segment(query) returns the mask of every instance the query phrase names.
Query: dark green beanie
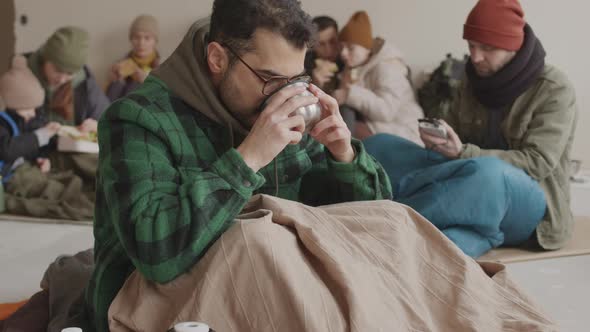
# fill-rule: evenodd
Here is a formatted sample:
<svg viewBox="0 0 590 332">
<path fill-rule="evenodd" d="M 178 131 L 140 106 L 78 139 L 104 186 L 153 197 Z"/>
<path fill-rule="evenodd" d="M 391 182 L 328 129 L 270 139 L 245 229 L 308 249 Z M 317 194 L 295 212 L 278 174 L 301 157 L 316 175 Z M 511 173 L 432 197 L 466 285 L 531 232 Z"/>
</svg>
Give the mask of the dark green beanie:
<svg viewBox="0 0 590 332">
<path fill-rule="evenodd" d="M 48 61 L 54 64 L 60 72 L 70 73 L 74 73 L 82 69 L 87 60 L 89 41 L 88 33 L 83 29 L 76 27 L 62 27 L 55 32 L 47 41 L 40 51 L 43 60 Z"/>
</svg>

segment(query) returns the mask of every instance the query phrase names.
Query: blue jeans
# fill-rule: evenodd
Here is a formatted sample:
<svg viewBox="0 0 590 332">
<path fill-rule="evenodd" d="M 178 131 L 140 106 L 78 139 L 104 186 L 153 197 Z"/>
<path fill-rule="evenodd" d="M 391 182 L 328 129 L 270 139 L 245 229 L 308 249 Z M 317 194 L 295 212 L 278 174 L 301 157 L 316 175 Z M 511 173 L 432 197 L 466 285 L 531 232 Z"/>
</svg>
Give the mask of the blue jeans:
<svg viewBox="0 0 590 332">
<path fill-rule="evenodd" d="M 393 188 L 394 200 L 412 207 L 430 221 L 467 254 L 473 257 L 478 257 L 493 248 L 503 245 L 513 246 L 521 244 L 530 237 L 545 214 L 546 202 L 544 193 L 538 184 L 523 171 L 495 157 L 485 157 L 461 160 L 450 160 L 435 152 L 422 148 L 414 143 L 399 137 L 380 133 L 365 140 L 364 144 L 368 152 L 378 160 L 389 175 Z"/>
</svg>

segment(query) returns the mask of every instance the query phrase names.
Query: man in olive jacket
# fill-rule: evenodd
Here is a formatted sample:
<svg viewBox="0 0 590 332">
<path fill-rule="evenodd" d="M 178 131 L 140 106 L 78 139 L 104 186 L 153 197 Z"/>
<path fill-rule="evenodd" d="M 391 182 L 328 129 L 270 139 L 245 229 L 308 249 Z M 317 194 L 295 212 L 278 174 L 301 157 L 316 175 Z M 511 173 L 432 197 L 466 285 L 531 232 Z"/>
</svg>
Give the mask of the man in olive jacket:
<svg viewBox="0 0 590 332">
<path fill-rule="evenodd" d="M 545 63 L 545 50 L 529 25 L 525 23 L 523 10 L 517 0 L 480 0 L 470 13 L 464 28 L 464 38 L 468 43 L 471 57 L 466 66 L 466 75 L 449 115 L 442 123 L 447 132 L 447 138 L 440 138 L 421 130 L 421 137 L 428 149 L 427 160 L 421 163 L 415 158 L 410 164 L 419 169 L 436 164 L 439 171 L 441 167 L 455 167 L 445 179 L 431 175 L 430 181 L 446 190 L 426 189 L 421 185 L 420 200 L 403 188 L 412 180 L 414 185 L 424 177 L 403 173 L 399 158 L 412 159 L 408 153 L 395 157 L 389 151 L 401 151 L 391 148 L 393 144 L 401 145 L 399 139 L 390 137 L 375 137 L 365 143 L 369 152 L 373 153 L 388 171 L 395 190 L 394 199 L 409 204 L 425 215 L 444 232 L 449 224 L 457 225 L 457 211 L 453 211 L 454 220 L 441 221 L 441 211 L 434 208 L 443 196 L 449 196 L 464 207 L 462 214 L 467 214 L 465 227 L 480 234 L 488 232 L 491 220 L 478 229 L 478 223 L 500 210 L 498 236 L 484 236 L 487 248 L 505 244 L 513 245 L 524 242 L 536 232 L 536 240 L 545 249 L 552 250 L 562 248 L 572 234 L 573 218 L 570 208 L 569 180 L 570 172 L 569 159 L 574 137 L 577 114 L 575 91 L 565 75 L 554 67 Z M 470 174 L 463 186 L 457 185 L 458 178 L 465 174 L 455 170 L 466 162 L 478 163 L 478 174 Z M 471 240 L 451 234 L 450 238 L 469 254 L 478 256 L 486 250 L 470 251 Z M 425 191 L 429 191 L 430 202 L 426 204 Z M 519 175 L 509 168 L 525 171 Z M 510 231 L 518 227 L 518 236 Z M 493 190 L 498 186 L 502 186 L 501 191 Z M 544 206 L 541 213 L 535 212 Z"/>
</svg>

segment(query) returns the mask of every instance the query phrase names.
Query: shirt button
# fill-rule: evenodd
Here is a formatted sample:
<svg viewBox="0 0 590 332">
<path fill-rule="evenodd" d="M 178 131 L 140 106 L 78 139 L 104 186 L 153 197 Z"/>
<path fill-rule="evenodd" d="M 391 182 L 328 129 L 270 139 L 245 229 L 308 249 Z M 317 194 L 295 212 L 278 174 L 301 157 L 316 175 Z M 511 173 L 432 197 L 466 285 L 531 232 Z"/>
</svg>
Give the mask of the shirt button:
<svg viewBox="0 0 590 332">
<path fill-rule="evenodd" d="M 250 181 L 246 180 L 244 180 L 243 183 L 244 186 L 247 187 L 251 187 L 252 185 L 252 183 Z"/>
<path fill-rule="evenodd" d="M 283 182 L 287 182 L 289 178 L 289 176 L 288 175 L 284 175 L 282 179 Z"/>
</svg>

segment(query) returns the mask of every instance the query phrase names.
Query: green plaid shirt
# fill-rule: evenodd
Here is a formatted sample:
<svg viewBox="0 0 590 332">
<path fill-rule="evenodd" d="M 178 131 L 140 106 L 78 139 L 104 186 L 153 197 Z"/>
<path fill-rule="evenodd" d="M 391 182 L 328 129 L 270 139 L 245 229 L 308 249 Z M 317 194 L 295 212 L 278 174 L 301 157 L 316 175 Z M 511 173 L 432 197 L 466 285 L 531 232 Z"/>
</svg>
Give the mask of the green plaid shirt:
<svg viewBox="0 0 590 332">
<path fill-rule="evenodd" d="M 357 154 L 352 164 L 335 162 L 324 147 L 306 135 L 300 144 L 288 146 L 273 162 L 256 173 L 251 170 L 233 147 L 228 130 L 200 114 L 171 93 L 165 84 L 151 75 L 142 86 L 131 95 L 112 104 L 99 122 L 99 141 L 100 147 L 94 229 L 95 243 L 95 271 L 86 292 L 87 312 L 95 330 L 108 332 L 107 313 L 110 304 L 130 273 L 136 269 L 148 279 L 158 283 L 169 282 L 192 267 L 223 232 L 228 229 L 252 195 L 259 193 L 275 195 L 278 181 L 278 196 L 312 205 L 320 205 L 346 201 L 384 199 L 391 199 L 391 188 L 386 174 L 379 164 L 365 152 L 363 145 L 357 141 L 352 142 Z"/>
</svg>

